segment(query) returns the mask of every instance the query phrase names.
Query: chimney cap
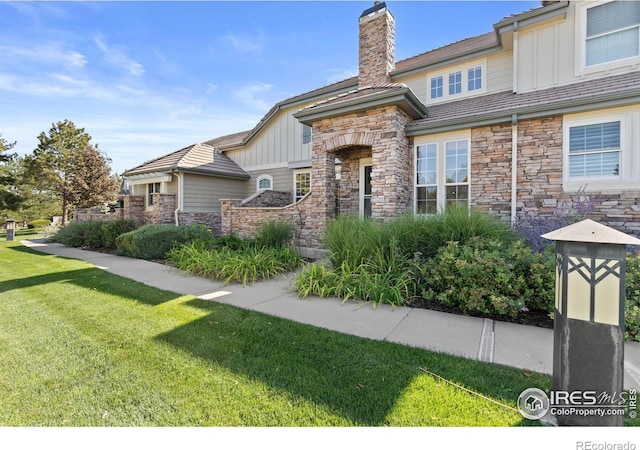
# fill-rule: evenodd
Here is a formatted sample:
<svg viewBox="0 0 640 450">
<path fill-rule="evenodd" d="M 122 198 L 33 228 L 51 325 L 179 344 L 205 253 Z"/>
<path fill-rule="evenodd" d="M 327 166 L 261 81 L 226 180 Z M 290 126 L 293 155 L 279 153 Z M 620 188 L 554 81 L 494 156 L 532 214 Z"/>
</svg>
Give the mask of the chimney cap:
<svg viewBox="0 0 640 450">
<path fill-rule="evenodd" d="M 385 2 L 375 1 L 373 7 L 367 9 L 361 14 L 360 18 L 368 16 L 377 12 L 378 11 L 386 8 L 386 4 Z"/>
</svg>

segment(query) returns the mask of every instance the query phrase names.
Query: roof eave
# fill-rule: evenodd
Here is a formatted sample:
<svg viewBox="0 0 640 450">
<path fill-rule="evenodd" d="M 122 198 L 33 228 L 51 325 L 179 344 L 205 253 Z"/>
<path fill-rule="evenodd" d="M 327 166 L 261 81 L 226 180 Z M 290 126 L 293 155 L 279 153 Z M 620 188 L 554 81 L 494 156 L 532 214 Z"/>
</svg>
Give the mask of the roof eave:
<svg viewBox="0 0 640 450">
<path fill-rule="evenodd" d="M 223 172 L 206 170 L 194 168 L 178 168 L 173 172 L 187 173 L 192 174 L 203 175 L 222 178 L 235 179 L 242 180 L 246 180 L 250 179 L 250 175 L 245 173 L 246 174 L 231 174 Z"/>
<path fill-rule="evenodd" d="M 301 110 L 292 115 L 305 125 L 311 125 L 314 121 L 337 116 L 349 114 L 382 106 L 395 105 L 401 108 L 414 120 L 426 118 L 428 114 L 426 106 L 420 102 L 409 88 L 402 88 L 402 89 L 379 93 L 322 106 L 315 107 L 308 110 Z"/>
<path fill-rule="evenodd" d="M 473 49 L 443 58 L 427 63 L 411 66 L 401 69 L 394 70 L 391 74 L 392 81 L 393 80 L 398 77 L 407 76 L 422 72 L 427 68 L 432 69 L 436 69 L 443 66 L 453 64 L 467 60 L 471 58 L 475 58 L 487 55 L 503 49 L 499 42 L 494 42 L 496 43 L 489 44 Z"/>
<path fill-rule="evenodd" d="M 494 25 L 494 29 L 498 36 L 503 33 L 515 30 L 519 28 L 548 20 L 560 16 L 566 16 L 569 1 L 563 1 L 541 8 L 536 9 L 512 16 L 502 20 Z"/>
<path fill-rule="evenodd" d="M 549 103 L 479 115 L 456 118 L 431 123 L 409 124 L 405 129 L 407 136 L 416 136 L 427 133 L 451 131 L 468 128 L 472 128 L 517 120 L 525 120 L 554 115 L 576 113 L 606 108 L 626 106 L 640 102 L 640 88 L 636 90 L 605 95 L 596 98 L 592 97 Z"/>
</svg>

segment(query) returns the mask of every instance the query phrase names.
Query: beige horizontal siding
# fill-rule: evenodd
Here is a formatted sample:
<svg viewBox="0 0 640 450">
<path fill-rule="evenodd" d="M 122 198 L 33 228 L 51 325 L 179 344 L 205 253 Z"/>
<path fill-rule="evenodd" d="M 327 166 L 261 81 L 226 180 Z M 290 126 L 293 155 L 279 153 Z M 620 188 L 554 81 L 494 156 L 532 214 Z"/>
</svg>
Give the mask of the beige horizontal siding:
<svg viewBox="0 0 640 450">
<path fill-rule="evenodd" d="M 238 199 L 244 198 L 245 186 L 246 181 L 189 174 L 184 174 L 184 200 L 183 211 L 188 212 L 217 212 L 221 210 L 220 200 L 229 198 Z"/>
</svg>

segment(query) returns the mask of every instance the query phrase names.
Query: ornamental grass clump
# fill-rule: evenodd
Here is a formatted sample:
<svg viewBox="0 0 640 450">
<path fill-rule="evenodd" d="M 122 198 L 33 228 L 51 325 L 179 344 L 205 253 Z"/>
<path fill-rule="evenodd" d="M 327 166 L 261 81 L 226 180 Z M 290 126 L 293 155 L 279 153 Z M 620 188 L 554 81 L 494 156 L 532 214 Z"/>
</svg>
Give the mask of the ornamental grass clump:
<svg viewBox="0 0 640 450">
<path fill-rule="evenodd" d="M 257 239 L 244 240 L 234 235 L 198 240 L 174 247 L 166 255 L 167 261 L 179 269 L 191 274 L 221 281 L 226 284 L 234 282 L 243 284 L 247 284 L 266 279 L 292 271 L 301 265 L 303 260 L 297 251 L 287 246 L 292 234 L 293 227 L 282 222 L 266 222 L 261 228 Z"/>
</svg>

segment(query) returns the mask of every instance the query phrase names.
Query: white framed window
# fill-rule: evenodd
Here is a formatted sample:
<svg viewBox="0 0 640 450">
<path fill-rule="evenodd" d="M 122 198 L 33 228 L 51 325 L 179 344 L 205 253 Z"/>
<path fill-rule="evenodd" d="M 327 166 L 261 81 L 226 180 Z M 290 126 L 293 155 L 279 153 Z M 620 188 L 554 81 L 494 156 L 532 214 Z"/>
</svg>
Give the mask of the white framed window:
<svg viewBox="0 0 640 450">
<path fill-rule="evenodd" d="M 293 179 L 294 187 L 293 191 L 294 193 L 294 203 L 299 201 L 306 195 L 310 192 L 311 188 L 311 171 L 309 170 L 294 171 L 294 181 Z"/>
<path fill-rule="evenodd" d="M 621 121 L 616 121 L 569 126 L 567 147 L 568 179 L 572 180 L 615 179 L 620 178 L 622 144 Z"/>
<path fill-rule="evenodd" d="M 470 182 L 469 177 L 470 154 L 468 138 L 459 140 L 449 140 L 438 143 L 430 143 L 417 145 L 415 151 L 416 172 L 415 177 L 415 198 L 414 213 L 419 214 L 434 214 L 451 205 L 469 205 Z"/>
<path fill-rule="evenodd" d="M 585 66 L 589 67 L 640 56 L 640 2 L 634 1 L 613 1 L 586 8 L 585 33 Z"/>
<path fill-rule="evenodd" d="M 272 189 L 273 181 L 273 179 L 271 175 L 263 174 L 258 177 L 256 181 L 256 188 L 258 191 L 263 190 L 267 190 Z"/>
<path fill-rule="evenodd" d="M 161 183 L 159 182 L 154 182 L 156 183 L 151 183 L 147 184 L 147 206 L 150 207 L 154 204 L 153 201 L 153 196 L 152 194 L 161 192 Z"/>
<path fill-rule="evenodd" d="M 420 145 L 416 147 L 416 190 L 415 195 L 416 201 L 415 212 L 418 214 L 436 214 L 438 210 L 438 195 L 437 168 L 438 164 L 437 151 L 437 144 L 427 144 L 425 145 Z"/>
<path fill-rule="evenodd" d="M 430 95 L 432 99 L 439 98 L 443 96 L 443 76 L 437 76 L 439 77 L 435 77 L 431 78 L 430 86 L 431 92 L 430 90 Z"/>
<path fill-rule="evenodd" d="M 482 89 L 482 66 L 478 66 L 473 68 L 468 69 L 468 75 L 467 79 L 468 91 L 478 90 Z"/>
<path fill-rule="evenodd" d="M 469 205 L 469 142 L 465 140 L 445 142 L 445 193 L 446 205 Z"/>
<path fill-rule="evenodd" d="M 462 92 L 462 72 L 460 71 L 449 74 L 449 95 L 453 95 L 458 94 Z"/>
<path fill-rule="evenodd" d="M 303 124 L 302 135 L 302 143 L 305 144 L 311 143 L 312 139 L 312 129 L 310 126 Z"/>
</svg>

